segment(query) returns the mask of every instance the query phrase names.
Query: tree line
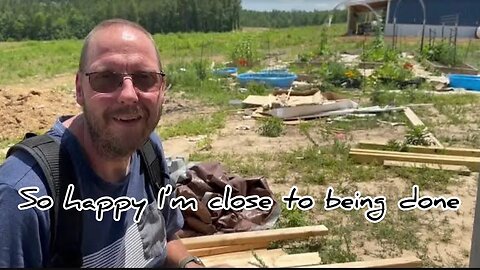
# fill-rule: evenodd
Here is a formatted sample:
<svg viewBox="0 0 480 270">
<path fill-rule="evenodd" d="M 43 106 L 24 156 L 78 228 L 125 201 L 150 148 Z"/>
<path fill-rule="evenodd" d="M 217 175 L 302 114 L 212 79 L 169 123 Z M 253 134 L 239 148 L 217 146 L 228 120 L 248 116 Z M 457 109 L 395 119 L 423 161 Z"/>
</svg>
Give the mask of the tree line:
<svg viewBox="0 0 480 270">
<path fill-rule="evenodd" d="M 320 25 L 328 22 L 331 17 L 331 23 L 341 23 L 347 21 L 347 14 L 346 10 L 324 11 L 282 11 L 276 10 L 259 12 L 261 11 L 241 10 L 240 25 L 243 27 L 259 27 L 280 28 L 297 26 Z"/>
<path fill-rule="evenodd" d="M 110 18 L 124 18 L 138 23 L 152 33 L 187 32 L 221 32 L 230 31 L 244 27 L 282 27 L 312 25 L 323 24 L 327 19 L 328 12 L 322 11 L 309 12 L 301 11 L 288 12 L 284 11 L 263 12 L 242 10 L 240 0 L 100 0 L 0 0 L 0 41 L 17 40 L 83 39 L 94 26 L 101 21 Z M 334 13 L 333 22 L 346 22 L 346 12 L 338 11 Z"/>
<path fill-rule="evenodd" d="M 0 40 L 43 40 L 76 38 L 83 39 L 94 26 L 102 20 L 115 17 L 127 19 L 138 23 L 152 33 L 185 32 L 224 32 L 239 28 L 239 20 L 242 0 L 123 0 L 0 0 Z"/>
</svg>

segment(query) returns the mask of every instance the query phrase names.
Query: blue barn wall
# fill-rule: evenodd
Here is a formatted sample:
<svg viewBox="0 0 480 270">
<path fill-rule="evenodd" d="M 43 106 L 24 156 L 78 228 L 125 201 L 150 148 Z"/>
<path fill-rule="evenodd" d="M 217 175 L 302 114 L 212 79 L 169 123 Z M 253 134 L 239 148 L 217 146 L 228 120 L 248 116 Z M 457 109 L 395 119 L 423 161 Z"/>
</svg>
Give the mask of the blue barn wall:
<svg viewBox="0 0 480 270">
<path fill-rule="evenodd" d="M 424 0 L 426 8 L 426 13 L 427 17 L 426 24 L 433 25 L 441 25 L 441 16 L 459 14 L 459 26 L 480 26 L 480 0 Z M 423 24 L 423 13 L 421 5 L 418 0 L 401 0 L 400 4 L 396 13 L 397 24 Z M 400 0 L 391 0 L 388 19 L 388 23 L 393 23 L 394 12 L 397 4 Z"/>
</svg>

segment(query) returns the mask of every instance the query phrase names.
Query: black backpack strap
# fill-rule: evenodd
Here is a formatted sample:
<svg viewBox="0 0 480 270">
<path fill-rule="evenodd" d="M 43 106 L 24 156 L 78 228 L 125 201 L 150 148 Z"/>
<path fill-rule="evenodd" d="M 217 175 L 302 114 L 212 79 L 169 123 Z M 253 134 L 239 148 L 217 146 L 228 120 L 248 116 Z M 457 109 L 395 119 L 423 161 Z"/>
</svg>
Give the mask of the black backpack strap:
<svg viewBox="0 0 480 270">
<path fill-rule="evenodd" d="M 153 143 L 149 137 L 142 147 L 139 152 L 142 160 L 142 165 L 146 173 L 146 177 L 148 181 L 152 187 L 155 199 L 157 199 L 158 193 L 161 187 L 165 185 L 164 179 L 166 171 L 164 167 L 162 162 L 158 156 L 155 150 Z"/>
<path fill-rule="evenodd" d="M 29 153 L 38 163 L 47 181 L 49 194 L 54 200 L 53 210 L 50 211 L 50 228 L 51 232 L 50 243 L 50 266 L 59 267 L 80 267 L 82 264 L 81 241 L 82 237 L 82 220 L 81 213 L 75 209 L 66 210 L 61 206 L 65 197 L 68 185 L 71 184 L 77 186 L 76 178 L 74 175 L 72 162 L 66 149 L 60 144 L 47 134 L 35 136 L 35 134 L 27 133 L 24 140 L 18 143 L 9 149 L 7 153 L 7 157 L 19 150 Z M 79 200 L 81 197 L 77 188 L 72 197 Z"/>
</svg>

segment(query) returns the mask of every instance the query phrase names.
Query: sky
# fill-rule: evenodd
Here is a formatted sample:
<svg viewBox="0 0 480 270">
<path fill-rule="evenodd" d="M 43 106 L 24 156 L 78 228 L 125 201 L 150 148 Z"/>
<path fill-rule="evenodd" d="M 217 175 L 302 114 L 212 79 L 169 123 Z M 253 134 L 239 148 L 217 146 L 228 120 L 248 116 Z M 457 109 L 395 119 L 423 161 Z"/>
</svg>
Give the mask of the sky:
<svg viewBox="0 0 480 270">
<path fill-rule="evenodd" d="M 281 10 L 303 10 L 307 11 L 320 10 L 330 10 L 340 3 L 344 0 L 241 0 L 243 9 L 251 10 L 266 11 L 271 11 L 272 9 Z M 340 8 L 344 9 L 343 4 Z"/>
</svg>

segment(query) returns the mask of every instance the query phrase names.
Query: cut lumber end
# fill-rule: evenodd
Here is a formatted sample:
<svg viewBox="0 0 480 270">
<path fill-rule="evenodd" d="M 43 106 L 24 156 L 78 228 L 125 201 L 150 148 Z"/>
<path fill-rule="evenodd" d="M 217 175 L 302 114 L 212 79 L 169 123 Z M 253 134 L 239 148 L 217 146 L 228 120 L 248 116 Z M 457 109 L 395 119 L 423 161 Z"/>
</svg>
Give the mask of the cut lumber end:
<svg viewBox="0 0 480 270">
<path fill-rule="evenodd" d="M 396 167 L 419 168 L 424 168 L 440 170 L 451 171 L 456 172 L 461 175 L 465 175 L 467 176 L 471 175 L 471 170 L 465 166 L 461 165 L 450 165 L 440 164 L 428 163 L 414 162 L 402 161 L 388 160 L 384 160 L 383 165 L 385 167 Z"/>
</svg>

